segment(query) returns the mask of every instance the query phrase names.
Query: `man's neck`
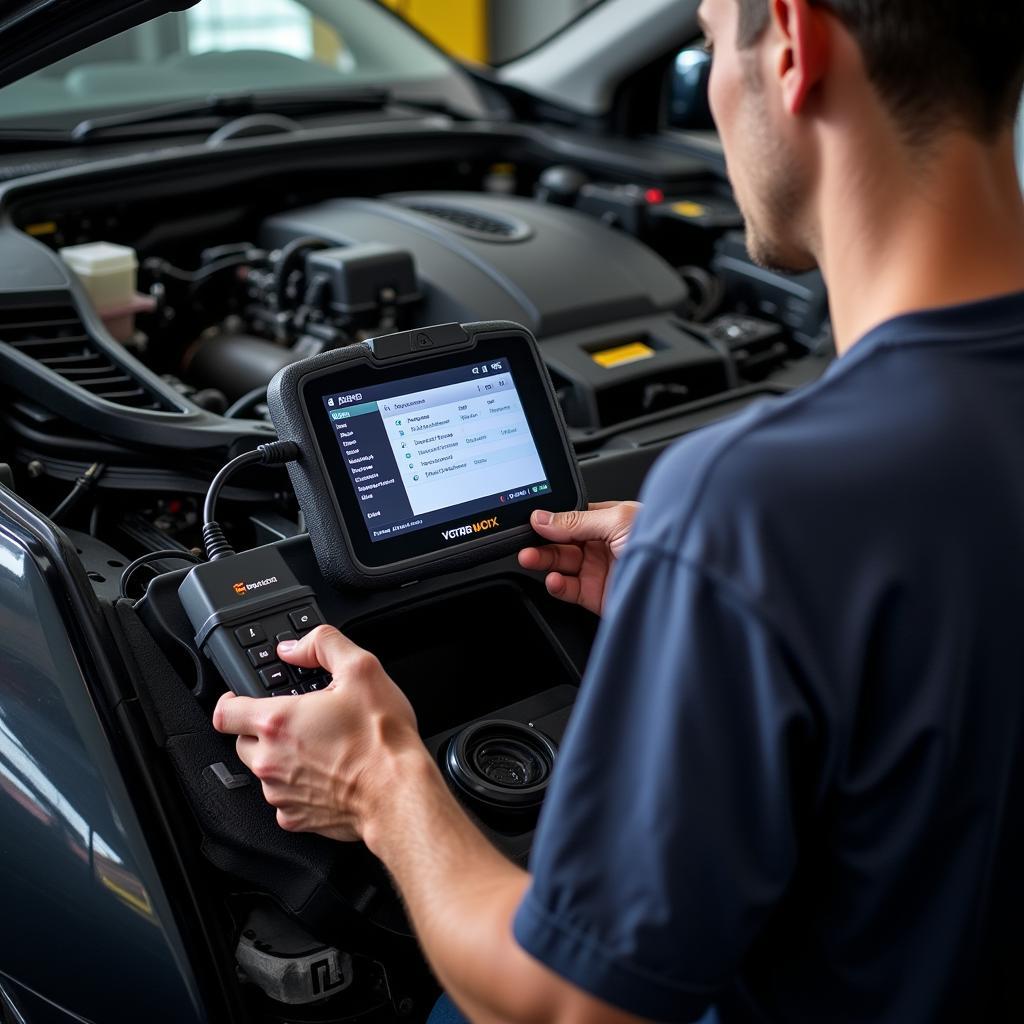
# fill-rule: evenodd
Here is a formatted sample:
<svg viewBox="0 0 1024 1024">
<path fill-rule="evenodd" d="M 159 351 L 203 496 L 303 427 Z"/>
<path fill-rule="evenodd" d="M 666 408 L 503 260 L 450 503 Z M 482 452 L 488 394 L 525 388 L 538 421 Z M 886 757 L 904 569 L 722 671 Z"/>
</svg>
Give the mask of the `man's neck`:
<svg viewBox="0 0 1024 1024">
<path fill-rule="evenodd" d="M 864 151 L 833 151 L 818 221 L 821 225 L 820 264 L 828 284 L 837 349 L 841 356 L 874 327 L 900 314 L 982 300 L 1024 289 L 1024 204 L 1014 165 L 1012 137 L 1008 134 L 993 148 L 961 136 L 947 140 L 918 165 L 899 147 L 888 147 L 889 158 L 869 164 Z M 849 171 L 859 165 L 860 173 Z"/>
</svg>

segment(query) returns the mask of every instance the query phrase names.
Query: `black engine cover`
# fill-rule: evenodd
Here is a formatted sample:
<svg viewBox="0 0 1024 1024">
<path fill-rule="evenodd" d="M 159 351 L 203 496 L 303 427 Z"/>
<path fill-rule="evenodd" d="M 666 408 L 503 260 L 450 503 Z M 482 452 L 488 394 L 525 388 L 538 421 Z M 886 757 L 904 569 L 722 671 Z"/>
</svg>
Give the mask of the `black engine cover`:
<svg viewBox="0 0 1024 1024">
<path fill-rule="evenodd" d="M 466 193 L 397 194 L 381 200 L 338 199 L 277 215 L 263 223 L 261 242 L 265 247 L 279 247 L 300 236 L 316 236 L 339 246 L 378 241 L 410 251 L 415 261 L 424 297 L 415 319 L 422 324 L 504 319 L 522 323 L 541 338 L 675 310 L 685 302 L 687 290 L 671 266 L 649 248 L 628 235 L 573 210 L 545 205 L 525 198 Z"/>
</svg>

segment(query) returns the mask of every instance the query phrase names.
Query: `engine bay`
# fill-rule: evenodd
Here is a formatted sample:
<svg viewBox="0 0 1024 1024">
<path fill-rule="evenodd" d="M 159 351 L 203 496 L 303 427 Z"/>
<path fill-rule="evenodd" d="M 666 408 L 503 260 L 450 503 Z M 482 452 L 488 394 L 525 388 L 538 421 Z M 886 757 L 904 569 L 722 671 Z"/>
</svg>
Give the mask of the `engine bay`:
<svg viewBox="0 0 1024 1024">
<path fill-rule="evenodd" d="M 635 498 L 650 464 L 669 443 L 693 430 L 818 377 L 832 358 L 826 293 L 817 274 L 791 280 L 756 267 L 746 254 L 739 212 L 721 176 L 689 157 L 663 166 L 628 160 L 570 138 L 437 127 L 364 139 L 251 140 L 225 151 L 179 152 L 56 171 L 10 184 L 0 194 L 0 259 L 9 271 L 0 288 L 1 479 L 64 530 L 132 668 L 142 742 L 171 791 L 174 830 L 184 841 L 249 1020 L 423 1020 L 437 991 L 389 879 L 365 849 L 282 832 L 228 741 L 211 729 L 210 714 L 225 681 L 202 651 L 178 595 L 191 564 L 203 561 L 203 496 L 222 464 L 277 437 L 266 400 L 270 378 L 294 363 L 379 336 L 453 323 L 511 320 L 534 334 L 591 501 Z M 246 621 L 255 653 L 262 639 L 310 624 L 308 608 L 375 654 L 409 697 L 425 741 L 475 822 L 508 857 L 525 864 L 541 802 L 597 627 L 589 613 L 559 604 L 510 555 L 376 593 L 326 583 L 288 478 L 281 468 L 252 466 L 221 492 L 222 522 L 240 556 L 274 560 L 306 597 Z M 262 563 L 237 571 L 241 586 L 276 575 Z M 105 277 L 122 276 L 116 296 L 103 292 Z"/>
<path fill-rule="evenodd" d="M 794 282 L 756 269 L 745 256 L 738 214 L 721 185 L 702 173 L 669 189 L 632 184 L 578 184 L 583 173 L 556 166 L 531 174 L 486 168 L 475 191 L 444 189 L 303 202 L 270 212 L 256 194 L 248 205 L 225 208 L 223 192 L 209 190 L 206 211 L 175 209 L 185 198 L 168 196 L 165 220 L 151 202 L 110 204 L 91 210 L 85 199 L 17 204 L 0 256 L 18 263 L 27 288 L 0 292 L 0 353 L 11 390 L 2 423 L 13 444 L 12 470 L 22 489 L 46 511 L 95 463 L 104 468 L 88 480 L 94 498 L 83 530 L 131 558 L 158 547 L 191 549 L 197 541 L 194 501 L 225 453 L 250 438 L 268 436 L 264 390 L 275 372 L 292 362 L 375 335 L 431 324 L 506 319 L 521 323 L 537 336 L 579 455 L 643 446 L 692 409 L 731 408 L 755 393 L 772 393 L 821 368 L 829 343 L 826 299 L 820 279 Z M 58 252 L 100 242 L 137 254 L 138 278 L 128 302 L 100 311 Z M 261 508 L 251 539 L 267 539 L 267 512 L 286 520 L 290 505 L 265 488 L 228 496 Z M 104 497 L 132 495 L 113 520 L 103 516 Z M 303 199 L 315 196 L 323 184 L 312 180 Z M 468 167 L 457 167 L 450 177 L 472 176 Z M 494 194 L 515 187 L 532 195 Z"/>
</svg>

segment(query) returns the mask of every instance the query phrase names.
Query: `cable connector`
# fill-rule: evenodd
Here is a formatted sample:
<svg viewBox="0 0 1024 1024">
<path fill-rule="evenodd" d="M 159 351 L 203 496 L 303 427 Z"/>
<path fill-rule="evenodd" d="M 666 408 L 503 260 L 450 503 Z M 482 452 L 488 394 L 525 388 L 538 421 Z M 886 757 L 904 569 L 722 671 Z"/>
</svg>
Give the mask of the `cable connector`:
<svg viewBox="0 0 1024 1024">
<path fill-rule="evenodd" d="M 267 465 L 281 465 L 297 460 L 301 454 L 301 447 L 294 441 L 277 441 L 260 445 L 256 450 L 243 453 L 225 465 L 214 478 L 207 493 L 204 508 L 202 535 L 208 560 L 213 561 L 236 554 L 214 516 L 218 496 L 226 481 L 238 470 L 246 466 L 258 464 Z"/>
<path fill-rule="evenodd" d="M 105 464 L 99 463 L 94 463 L 85 470 L 76 480 L 71 490 L 52 512 L 50 518 L 54 523 L 58 523 L 62 518 L 79 503 L 82 498 L 94 488 L 99 478 L 106 470 Z"/>
<path fill-rule="evenodd" d="M 220 524 L 215 521 L 204 523 L 202 529 L 203 545 L 208 561 L 213 561 L 235 554 L 233 547 L 228 541 Z"/>
<path fill-rule="evenodd" d="M 300 447 L 295 441 L 278 441 L 262 444 L 256 449 L 262 456 L 263 465 L 279 465 L 298 460 L 301 453 Z"/>
</svg>

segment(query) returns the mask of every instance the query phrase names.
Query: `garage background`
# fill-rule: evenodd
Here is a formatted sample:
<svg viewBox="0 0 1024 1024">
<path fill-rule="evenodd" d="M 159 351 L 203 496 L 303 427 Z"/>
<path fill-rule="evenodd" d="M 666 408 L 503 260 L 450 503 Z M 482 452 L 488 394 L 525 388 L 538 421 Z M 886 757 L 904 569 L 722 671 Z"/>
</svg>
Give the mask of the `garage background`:
<svg viewBox="0 0 1024 1024">
<path fill-rule="evenodd" d="M 593 6 L 599 0 L 381 0 L 448 51 L 465 59 L 492 64 L 500 64 L 522 54 L 553 34 L 561 27 Z"/>
</svg>

